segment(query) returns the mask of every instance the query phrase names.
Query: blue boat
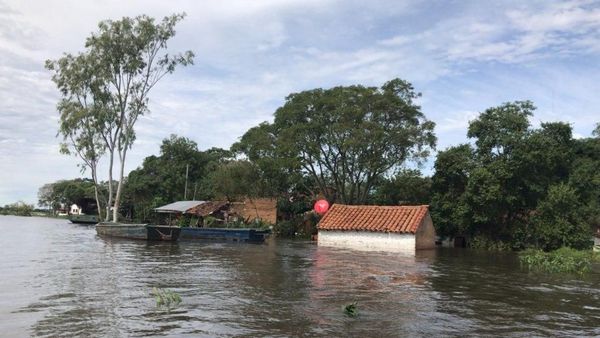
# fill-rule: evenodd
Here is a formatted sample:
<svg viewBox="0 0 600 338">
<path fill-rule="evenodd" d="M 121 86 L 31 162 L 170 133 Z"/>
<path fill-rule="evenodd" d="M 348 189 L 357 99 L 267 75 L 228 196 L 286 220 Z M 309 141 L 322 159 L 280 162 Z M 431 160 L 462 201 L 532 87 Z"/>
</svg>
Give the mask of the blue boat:
<svg viewBox="0 0 600 338">
<path fill-rule="evenodd" d="M 185 215 L 190 215 L 197 219 L 188 227 L 182 227 L 179 239 L 183 241 L 204 240 L 232 241 L 239 242 L 262 243 L 270 233 L 270 230 L 264 230 L 249 228 L 217 228 L 197 226 L 203 223 L 204 217 L 210 216 L 214 217 L 217 212 L 223 218 L 223 213 L 227 214 L 227 210 L 230 206 L 230 203 L 225 201 L 178 201 L 154 209 L 156 213 L 169 215 L 166 223 L 170 224 L 174 224 L 173 217 L 176 219 Z M 222 223 L 226 223 L 227 216 L 225 216 L 225 220 L 221 220 Z"/>
<path fill-rule="evenodd" d="M 231 241 L 237 242 L 262 243 L 270 234 L 270 230 L 263 230 L 244 228 L 235 229 L 227 228 L 203 228 L 186 227 L 182 228 L 179 237 L 183 241 L 200 240 L 208 240 Z"/>
</svg>

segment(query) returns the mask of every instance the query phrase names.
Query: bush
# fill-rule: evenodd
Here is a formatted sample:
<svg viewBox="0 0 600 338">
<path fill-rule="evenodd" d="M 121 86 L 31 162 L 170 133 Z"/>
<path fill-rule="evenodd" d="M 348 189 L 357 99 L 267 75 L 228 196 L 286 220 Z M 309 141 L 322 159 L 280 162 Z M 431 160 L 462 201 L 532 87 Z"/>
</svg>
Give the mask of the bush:
<svg viewBox="0 0 600 338">
<path fill-rule="evenodd" d="M 510 243 L 499 240 L 494 240 L 489 238 L 482 235 L 477 235 L 472 238 L 468 243 L 469 247 L 475 249 L 480 249 L 496 251 L 509 251 L 513 249 L 512 245 Z"/>
<path fill-rule="evenodd" d="M 582 250 L 591 248 L 593 244 L 591 237 L 591 231 L 589 226 L 586 222 L 586 217 L 578 197 L 574 189 L 563 183 L 550 187 L 546 198 L 539 203 L 532 221 L 537 235 L 538 247 L 546 251 L 555 250 L 564 246 Z"/>
<path fill-rule="evenodd" d="M 274 226 L 273 230 L 277 237 L 285 237 L 290 238 L 294 237 L 299 238 L 310 238 L 310 236 L 317 233 L 316 226 L 319 220 L 319 216 L 314 213 L 306 213 L 303 215 L 299 215 L 290 220 L 280 221 Z"/>
<path fill-rule="evenodd" d="M 274 232 L 277 237 L 294 237 L 294 236 L 297 231 L 297 223 L 293 220 L 287 220 L 283 221 L 279 221 L 274 227 Z"/>
<path fill-rule="evenodd" d="M 519 259 L 521 263 L 531 270 L 542 271 L 552 273 L 570 273 L 583 274 L 591 271 L 592 265 L 595 261 L 600 261 L 600 255 L 592 251 L 585 250 L 585 251 L 564 247 L 557 250 L 549 252 L 545 252 L 541 250 L 531 249 L 523 251 L 519 255 Z"/>
</svg>

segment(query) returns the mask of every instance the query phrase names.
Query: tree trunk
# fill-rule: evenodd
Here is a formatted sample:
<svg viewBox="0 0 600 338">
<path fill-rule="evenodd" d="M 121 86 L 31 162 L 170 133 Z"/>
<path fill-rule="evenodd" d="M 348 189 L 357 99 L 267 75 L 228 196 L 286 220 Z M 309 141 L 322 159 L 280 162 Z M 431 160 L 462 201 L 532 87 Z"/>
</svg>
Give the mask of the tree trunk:
<svg viewBox="0 0 600 338">
<path fill-rule="evenodd" d="M 96 168 L 95 165 L 92 169 L 91 167 L 92 174 L 92 178 L 94 183 L 94 187 L 95 197 L 97 205 L 98 213 L 98 219 L 101 220 L 102 218 L 102 209 L 99 198 L 98 189 L 98 182 L 97 177 Z"/>
<path fill-rule="evenodd" d="M 114 161 L 114 147 L 110 152 L 109 168 L 109 172 L 108 183 L 109 184 L 108 191 L 109 196 L 108 197 L 108 201 L 106 207 L 106 216 L 105 221 L 109 222 L 110 218 L 110 208 L 112 204 L 113 200 L 113 178 L 112 173 Z"/>
<path fill-rule="evenodd" d="M 126 154 L 126 148 L 122 150 L 122 155 L 120 155 L 120 170 L 119 181 L 115 198 L 113 210 L 113 222 L 118 222 L 118 211 L 120 202 L 120 198 L 122 190 L 124 174 L 124 169 Z"/>
</svg>

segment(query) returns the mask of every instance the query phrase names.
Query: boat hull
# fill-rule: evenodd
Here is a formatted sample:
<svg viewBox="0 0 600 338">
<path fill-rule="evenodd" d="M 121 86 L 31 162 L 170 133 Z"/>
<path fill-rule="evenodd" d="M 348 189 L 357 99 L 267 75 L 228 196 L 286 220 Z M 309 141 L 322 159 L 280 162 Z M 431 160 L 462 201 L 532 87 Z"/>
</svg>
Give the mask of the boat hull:
<svg viewBox="0 0 600 338">
<path fill-rule="evenodd" d="M 268 230 L 244 229 L 214 228 L 199 228 L 185 227 L 181 229 L 180 240 L 184 241 L 197 240 L 209 240 L 232 241 L 243 242 L 262 243 L 270 233 Z"/>
<path fill-rule="evenodd" d="M 100 221 L 97 215 L 71 215 L 68 217 L 71 223 L 80 224 L 96 224 Z"/>
<path fill-rule="evenodd" d="M 96 231 L 98 235 L 105 236 L 124 238 L 140 240 L 163 241 L 176 241 L 178 240 L 181 228 L 168 226 L 160 226 L 144 224 L 127 224 L 119 223 L 101 222 L 96 225 Z"/>
</svg>

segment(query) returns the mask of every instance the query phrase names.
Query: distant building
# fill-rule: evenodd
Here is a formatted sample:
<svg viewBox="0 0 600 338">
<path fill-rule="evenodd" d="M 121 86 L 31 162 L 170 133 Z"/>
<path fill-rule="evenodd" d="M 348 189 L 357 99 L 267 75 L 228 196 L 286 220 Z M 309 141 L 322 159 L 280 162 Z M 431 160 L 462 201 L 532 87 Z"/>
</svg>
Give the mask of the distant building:
<svg viewBox="0 0 600 338">
<path fill-rule="evenodd" d="M 83 214 L 82 211 L 82 209 L 76 204 L 72 204 L 69 211 L 69 214 L 74 215 L 78 215 Z"/>
<path fill-rule="evenodd" d="M 318 245 L 346 247 L 363 250 L 378 250 L 400 252 L 410 254 L 414 254 L 417 249 L 433 249 L 435 245 L 436 233 L 428 209 L 427 205 L 415 206 L 357 206 L 334 204 L 321 220 L 318 225 Z"/>
</svg>

